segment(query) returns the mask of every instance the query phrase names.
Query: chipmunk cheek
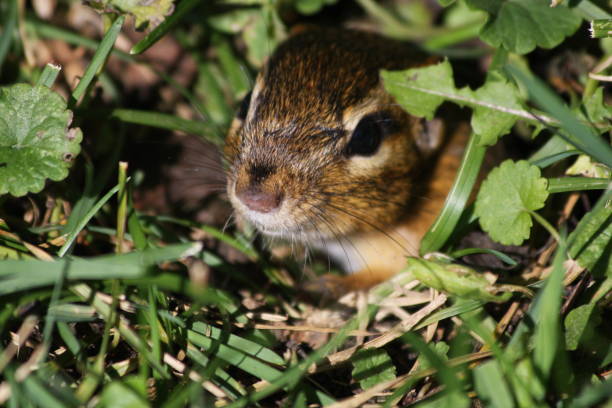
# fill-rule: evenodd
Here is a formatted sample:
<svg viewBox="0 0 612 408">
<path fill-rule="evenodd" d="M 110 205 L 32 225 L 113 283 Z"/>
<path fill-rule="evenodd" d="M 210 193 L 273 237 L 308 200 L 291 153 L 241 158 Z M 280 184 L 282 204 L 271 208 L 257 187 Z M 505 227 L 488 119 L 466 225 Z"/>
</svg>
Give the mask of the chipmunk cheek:
<svg viewBox="0 0 612 408">
<path fill-rule="evenodd" d="M 369 157 L 355 156 L 349 159 L 347 163 L 347 169 L 351 175 L 360 176 L 371 176 L 385 168 L 393 153 L 393 146 L 389 143 L 382 143 L 375 155 Z"/>
</svg>

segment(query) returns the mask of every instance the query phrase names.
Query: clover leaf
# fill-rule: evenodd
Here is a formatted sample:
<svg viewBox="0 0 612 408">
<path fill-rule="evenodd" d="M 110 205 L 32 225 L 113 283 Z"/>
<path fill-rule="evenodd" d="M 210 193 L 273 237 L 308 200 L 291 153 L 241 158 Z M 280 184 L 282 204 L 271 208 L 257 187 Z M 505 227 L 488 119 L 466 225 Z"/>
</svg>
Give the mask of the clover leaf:
<svg viewBox="0 0 612 408">
<path fill-rule="evenodd" d="M 128 0 L 89 0 L 85 2 L 92 7 L 103 12 L 115 11 L 132 15 L 135 19 L 135 26 L 137 29 L 154 28 L 164 21 L 165 17 L 171 14 L 174 9 L 174 0 L 150 0 L 146 1 Z"/>
<path fill-rule="evenodd" d="M 480 145 L 490 145 L 495 144 L 498 138 L 508 133 L 516 121 L 528 114 L 523 111 L 519 96 L 519 91 L 515 86 L 499 76 L 490 75 L 483 86 L 474 91 L 467 87 L 457 89 L 454 84 L 452 67 L 447 60 L 440 63 L 422 68 L 415 68 L 402 71 L 385 71 L 381 73 L 386 90 L 395 97 L 398 103 L 408 112 L 413 115 L 430 119 L 434 116 L 436 109 L 446 100 L 452 101 L 461 106 L 470 106 L 473 110 L 471 124 L 474 131 L 479 137 L 478 141 Z"/>
<path fill-rule="evenodd" d="M 505 245 L 520 245 L 525 239 L 529 237 L 532 224 L 531 212 L 535 211 L 543 207 L 548 195 L 547 180 L 541 177 L 539 168 L 524 161 L 513 162 L 512 160 L 506 160 L 498 167 L 491 171 L 481 187 L 476 200 L 475 213 L 479 218 L 480 225 L 494 240 Z"/>
<path fill-rule="evenodd" d="M 358 381 L 363 390 L 367 389 L 379 383 L 392 380 L 396 378 L 396 370 L 391 359 L 387 353 L 383 348 L 368 348 L 358 351 L 351 359 L 353 366 L 352 376 L 354 380 Z"/>
<path fill-rule="evenodd" d="M 10 193 L 15 196 L 21 196 L 31 192 L 39 192 L 44 186 L 46 178 L 57 181 L 64 179 L 68 174 L 68 169 L 79 152 L 82 133 L 79 128 L 69 128 L 72 118 L 72 112 L 66 108 L 66 103 L 61 96 L 44 86 L 33 86 L 26 84 L 17 84 L 7 87 L 0 87 L 0 194 Z"/>
<path fill-rule="evenodd" d="M 503 46 L 506 50 L 520 54 L 530 53 L 536 46 L 544 48 L 553 48 L 562 42 L 565 37 L 574 33 L 580 25 L 582 19 L 565 6 L 550 7 L 550 0 L 465 0 L 469 7 L 489 12 L 489 19 L 481 31 L 480 38 L 494 47 Z"/>
</svg>

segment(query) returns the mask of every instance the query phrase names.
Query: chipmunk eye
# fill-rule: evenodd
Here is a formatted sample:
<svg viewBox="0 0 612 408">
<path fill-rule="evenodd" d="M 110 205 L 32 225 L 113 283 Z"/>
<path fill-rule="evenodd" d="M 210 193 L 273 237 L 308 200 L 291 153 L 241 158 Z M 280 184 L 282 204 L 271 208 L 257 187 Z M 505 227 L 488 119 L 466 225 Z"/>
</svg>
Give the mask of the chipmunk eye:
<svg viewBox="0 0 612 408">
<path fill-rule="evenodd" d="M 389 128 L 389 122 L 393 120 L 386 113 L 375 113 L 363 117 L 358 124 L 353 133 L 350 140 L 345 149 L 345 153 L 350 157 L 355 155 L 362 156 L 371 156 L 376 153 L 384 136 L 387 132 Z"/>
<path fill-rule="evenodd" d="M 251 99 L 252 91 L 249 91 L 242 100 L 237 114 L 237 117 L 242 120 L 245 120 L 249 109 Z"/>
</svg>

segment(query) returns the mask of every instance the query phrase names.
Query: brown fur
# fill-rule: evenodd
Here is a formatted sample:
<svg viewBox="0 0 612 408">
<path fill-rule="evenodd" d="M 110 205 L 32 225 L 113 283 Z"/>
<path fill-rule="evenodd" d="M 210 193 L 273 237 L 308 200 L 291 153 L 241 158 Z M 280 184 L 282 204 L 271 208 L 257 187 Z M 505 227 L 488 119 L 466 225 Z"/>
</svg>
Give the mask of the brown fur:
<svg viewBox="0 0 612 408">
<path fill-rule="evenodd" d="M 343 280 L 344 290 L 371 286 L 401 269 L 405 255 L 414 253 L 419 240 L 440 208 L 453 177 L 458 161 L 455 156 L 438 161 L 419 150 L 413 133 L 420 121 L 405 113 L 383 89 L 379 76 L 379 69 L 404 69 L 426 63 L 426 56 L 413 47 L 369 33 L 345 30 L 311 30 L 296 35 L 280 45 L 257 78 L 246 120 L 235 119 L 229 133 L 225 150 L 229 164 L 228 193 L 236 211 L 264 232 L 306 242 L 333 252 L 330 247 L 337 244 L 344 248 L 345 257 L 360 257 L 352 262 L 362 264 L 361 272 Z M 344 151 L 359 117 L 382 110 L 386 111 L 395 124 L 394 132 L 386 135 L 377 154 L 370 158 L 348 158 Z M 253 216 L 236 196 L 236 192 L 252 186 L 283 198 L 281 209 L 269 217 Z"/>
</svg>

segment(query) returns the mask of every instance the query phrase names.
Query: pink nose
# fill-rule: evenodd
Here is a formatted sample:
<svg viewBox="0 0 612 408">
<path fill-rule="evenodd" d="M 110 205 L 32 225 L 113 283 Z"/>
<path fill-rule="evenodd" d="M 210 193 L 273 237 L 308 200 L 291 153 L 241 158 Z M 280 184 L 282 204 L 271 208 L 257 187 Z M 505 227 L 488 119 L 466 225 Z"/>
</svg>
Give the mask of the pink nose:
<svg viewBox="0 0 612 408">
<path fill-rule="evenodd" d="M 268 213 L 278 209 L 282 201 L 282 196 L 278 193 L 264 191 L 257 187 L 250 186 L 244 189 L 236 191 L 236 196 L 251 210 L 263 213 Z"/>
</svg>

